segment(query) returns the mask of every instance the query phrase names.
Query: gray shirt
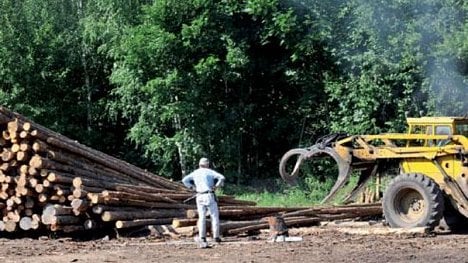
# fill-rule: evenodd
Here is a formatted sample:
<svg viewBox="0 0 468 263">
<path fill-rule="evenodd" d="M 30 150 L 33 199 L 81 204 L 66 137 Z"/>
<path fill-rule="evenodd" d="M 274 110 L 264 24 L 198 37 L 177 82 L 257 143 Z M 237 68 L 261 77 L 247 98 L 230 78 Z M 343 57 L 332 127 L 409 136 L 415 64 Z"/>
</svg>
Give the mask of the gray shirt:
<svg viewBox="0 0 468 263">
<path fill-rule="evenodd" d="M 201 193 L 209 191 L 212 191 L 214 187 L 220 187 L 223 185 L 225 178 L 222 174 L 208 168 L 199 168 L 188 175 L 183 178 L 182 181 L 185 186 L 189 188 L 195 187 L 196 192 Z M 215 180 L 217 181 L 215 186 Z"/>
</svg>

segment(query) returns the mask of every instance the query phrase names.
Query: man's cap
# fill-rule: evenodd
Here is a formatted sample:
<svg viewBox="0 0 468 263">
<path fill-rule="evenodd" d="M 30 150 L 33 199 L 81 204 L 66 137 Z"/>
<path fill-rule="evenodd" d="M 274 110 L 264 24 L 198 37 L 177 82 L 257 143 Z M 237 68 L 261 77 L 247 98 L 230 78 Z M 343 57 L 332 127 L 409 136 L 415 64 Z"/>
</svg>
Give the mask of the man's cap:
<svg viewBox="0 0 468 263">
<path fill-rule="evenodd" d="M 209 160 L 206 158 L 204 157 L 199 160 L 199 165 L 201 165 L 208 166 L 209 164 Z"/>
</svg>

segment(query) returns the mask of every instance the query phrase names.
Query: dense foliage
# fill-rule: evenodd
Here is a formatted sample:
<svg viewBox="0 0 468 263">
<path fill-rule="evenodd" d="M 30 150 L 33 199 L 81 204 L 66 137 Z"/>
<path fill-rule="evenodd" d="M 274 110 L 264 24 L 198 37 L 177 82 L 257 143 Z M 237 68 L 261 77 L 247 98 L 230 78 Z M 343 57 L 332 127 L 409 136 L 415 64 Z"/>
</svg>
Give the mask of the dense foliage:
<svg viewBox="0 0 468 263">
<path fill-rule="evenodd" d="M 404 129 L 405 114 L 458 115 L 468 114 L 468 41 L 467 2 L 458 0 L 394 0 L 390 1 L 352 0 L 348 1 L 244 0 L 239 1 L 219 0 L 140 0 L 128 1 L 116 0 L 24 1 L 0 0 L 0 103 L 30 117 L 40 123 L 98 149 L 177 180 L 184 173 L 194 168 L 199 157 L 208 156 L 215 167 L 239 183 L 251 178 L 277 177 L 278 160 L 285 151 L 293 147 L 310 145 L 321 135 L 333 132 L 368 133 Z"/>
</svg>

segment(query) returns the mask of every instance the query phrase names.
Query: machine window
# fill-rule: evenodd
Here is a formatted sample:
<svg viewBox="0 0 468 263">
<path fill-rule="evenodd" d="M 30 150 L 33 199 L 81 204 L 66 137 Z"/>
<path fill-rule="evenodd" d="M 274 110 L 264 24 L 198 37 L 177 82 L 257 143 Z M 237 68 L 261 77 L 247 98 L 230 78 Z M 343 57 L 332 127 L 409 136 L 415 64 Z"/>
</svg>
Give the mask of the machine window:
<svg viewBox="0 0 468 263">
<path fill-rule="evenodd" d="M 450 126 L 436 126 L 435 130 L 435 134 L 438 135 L 450 135 L 452 134 Z"/>
<path fill-rule="evenodd" d="M 435 134 L 438 135 L 451 135 L 452 133 L 450 126 L 436 126 L 435 129 Z M 443 146 L 447 145 L 450 141 L 451 140 L 437 140 L 436 144 L 440 147 Z"/>
<path fill-rule="evenodd" d="M 468 124 L 458 124 L 456 127 L 456 134 L 463 135 L 466 137 L 468 137 Z"/>
<path fill-rule="evenodd" d="M 411 127 L 411 134 L 427 134 L 427 126 L 421 125 L 415 125 Z M 418 140 L 410 140 L 408 146 L 412 146 L 417 147 L 422 146 L 425 144 L 425 140 L 418 139 Z"/>
</svg>

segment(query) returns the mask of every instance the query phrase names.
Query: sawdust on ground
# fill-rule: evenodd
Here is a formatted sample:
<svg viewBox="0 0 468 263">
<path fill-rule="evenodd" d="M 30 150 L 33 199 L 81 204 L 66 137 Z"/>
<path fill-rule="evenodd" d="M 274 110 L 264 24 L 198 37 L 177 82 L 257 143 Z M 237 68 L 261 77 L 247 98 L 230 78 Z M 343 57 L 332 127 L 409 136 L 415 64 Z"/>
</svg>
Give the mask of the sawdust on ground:
<svg viewBox="0 0 468 263">
<path fill-rule="evenodd" d="M 277 242 L 273 243 L 268 241 L 268 233 L 264 232 L 254 237 L 224 237 L 225 242 L 208 249 L 198 249 L 192 238 L 186 238 L 176 239 L 172 238 L 164 239 L 150 237 L 128 238 L 103 238 L 85 241 L 77 241 L 70 238 L 58 238 L 54 239 L 42 237 L 35 239 L 28 238 L 14 239 L 0 238 L 1 251 L 0 260 L 4 262 L 28 262 L 43 263 L 66 262 L 90 263 L 107 262 L 238 262 L 468 262 L 468 235 L 458 234 L 424 234 L 419 231 L 398 233 L 382 231 L 383 227 L 362 225 L 357 227 L 317 227 L 290 229 L 290 236 L 303 236 L 303 241 L 295 242 Z"/>
</svg>

